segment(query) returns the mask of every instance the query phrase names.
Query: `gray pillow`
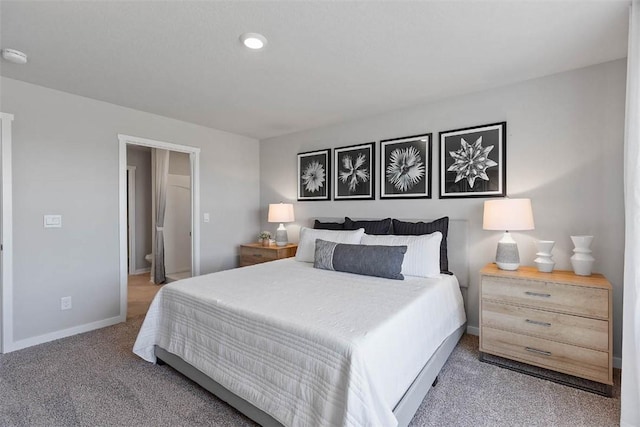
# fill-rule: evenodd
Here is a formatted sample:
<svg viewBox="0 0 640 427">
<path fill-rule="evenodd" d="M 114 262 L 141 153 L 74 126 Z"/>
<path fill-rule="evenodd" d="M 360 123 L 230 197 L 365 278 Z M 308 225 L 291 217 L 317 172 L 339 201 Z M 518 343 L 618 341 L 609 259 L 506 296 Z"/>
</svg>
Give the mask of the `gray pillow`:
<svg viewBox="0 0 640 427">
<path fill-rule="evenodd" d="M 346 225 L 344 223 L 332 222 L 323 222 L 316 220 L 315 220 L 313 229 L 337 230 L 343 230 L 345 229 L 344 225 Z M 353 230 L 357 229 L 358 228 L 353 228 Z"/>
<path fill-rule="evenodd" d="M 398 280 L 405 280 L 401 273 L 404 256 L 407 250 L 407 246 L 358 245 L 352 244 L 343 244 L 317 239 L 315 250 L 314 268 L 387 278 Z"/>
<path fill-rule="evenodd" d="M 360 228 L 364 228 L 366 234 L 373 235 L 387 235 L 391 233 L 392 219 L 390 218 L 379 220 L 374 220 L 352 221 L 349 217 L 345 217 L 345 221 L 343 225 L 345 230 L 352 230 Z"/>
</svg>

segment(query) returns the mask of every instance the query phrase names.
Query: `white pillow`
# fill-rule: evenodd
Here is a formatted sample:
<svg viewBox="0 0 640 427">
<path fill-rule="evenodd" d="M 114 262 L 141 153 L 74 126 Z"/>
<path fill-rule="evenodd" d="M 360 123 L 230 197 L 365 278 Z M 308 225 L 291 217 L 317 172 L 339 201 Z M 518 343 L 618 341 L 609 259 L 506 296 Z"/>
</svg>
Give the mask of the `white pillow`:
<svg viewBox="0 0 640 427">
<path fill-rule="evenodd" d="M 300 233 L 300 237 L 295 258 L 297 261 L 308 262 L 314 262 L 315 254 L 315 243 L 318 238 L 326 241 L 339 243 L 354 244 L 360 244 L 361 239 L 364 234 L 364 228 L 353 230 L 334 230 L 314 229 L 302 227 Z"/>
<path fill-rule="evenodd" d="M 440 275 L 440 245 L 442 238 L 442 232 L 434 232 L 434 233 L 423 235 L 370 235 L 366 234 L 362 237 L 361 244 L 368 245 L 399 246 L 406 245 L 407 249 L 402 266 L 402 274 L 407 276 L 434 277 Z"/>
</svg>

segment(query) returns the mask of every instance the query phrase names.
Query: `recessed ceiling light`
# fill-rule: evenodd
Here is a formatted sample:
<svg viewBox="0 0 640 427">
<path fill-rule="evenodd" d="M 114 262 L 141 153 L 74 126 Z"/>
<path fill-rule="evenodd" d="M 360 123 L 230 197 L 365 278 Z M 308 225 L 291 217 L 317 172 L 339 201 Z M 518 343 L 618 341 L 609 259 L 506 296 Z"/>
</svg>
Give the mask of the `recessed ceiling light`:
<svg viewBox="0 0 640 427">
<path fill-rule="evenodd" d="M 6 48 L 8 49 L 2 49 L 2 57 L 6 60 L 13 63 L 20 64 L 25 64 L 27 61 L 27 55 L 20 51 L 13 49 Z"/>
<path fill-rule="evenodd" d="M 241 42 L 248 48 L 255 50 L 259 50 L 263 48 L 267 43 L 267 39 L 262 35 L 258 33 L 245 33 L 240 36 Z"/>
</svg>

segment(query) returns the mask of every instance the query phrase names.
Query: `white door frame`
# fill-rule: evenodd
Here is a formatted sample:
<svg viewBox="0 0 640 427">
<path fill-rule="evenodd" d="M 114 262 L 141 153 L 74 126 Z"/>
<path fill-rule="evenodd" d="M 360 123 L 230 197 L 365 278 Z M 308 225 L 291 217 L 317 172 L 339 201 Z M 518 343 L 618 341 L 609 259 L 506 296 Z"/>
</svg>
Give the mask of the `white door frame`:
<svg viewBox="0 0 640 427">
<path fill-rule="evenodd" d="M 126 321 L 127 303 L 127 187 L 126 181 L 127 173 L 127 144 L 142 146 L 186 153 L 190 154 L 191 172 L 191 232 L 192 236 L 191 263 L 192 276 L 200 275 L 200 225 L 199 221 L 200 213 L 199 169 L 200 155 L 200 148 L 182 145 L 119 134 L 119 205 L 120 209 L 119 221 L 120 243 L 120 293 L 121 297 L 120 306 L 120 321 Z"/>
<path fill-rule="evenodd" d="M 0 251 L 2 270 L 1 293 L 2 313 L 0 333 L 1 337 L 0 344 L 0 353 L 5 353 L 12 350 L 13 338 L 13 281 L 12 210 L 12 173 L 11 150 L 11 127 L 14 116 L 10 114 L 0 113 L 1 126 L 0 148 L 1 152 L 2 204 L 2 219 L 1 223 L 2 233 L 2 251 Z"/>
<path fill-rule="evenodd" d="M 136 188 L 136 166 L 127 166 L 127 186 L 128 234 L 128 259 L 129 263 L 128 270 L 128 275 L 136 274 L 137 269 L 136 260 L 136 200 L 135 188 Z"/>
</svg>

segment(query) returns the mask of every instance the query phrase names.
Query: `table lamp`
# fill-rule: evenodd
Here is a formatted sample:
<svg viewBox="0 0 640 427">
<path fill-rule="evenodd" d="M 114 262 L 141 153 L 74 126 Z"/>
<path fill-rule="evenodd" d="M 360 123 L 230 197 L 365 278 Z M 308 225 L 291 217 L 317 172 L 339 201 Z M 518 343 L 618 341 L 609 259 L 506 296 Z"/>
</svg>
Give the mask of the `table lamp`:
<svg viewBox="0 0 640 427">
<path fill-rule="evenodd" d="M 294 221 L 294 214 L 293 205 L 291 204 L 277 203 L 279 204 L 270 204 L 268 214 L 268 222 L 273 223 L 280 223 L 276 231 L 276 246 L 285 246 L 288 242 L 288 235 L 284 223 Z"/>
<path fill-rule="evenodd" d="M 483 230 L 504 230 L 505 232 L 501 240 L 498 242 L 495 262 L 500 269 L 507 270 L 517 270 L 519 266 L 520 262 L 517 244 L 510 235 L 509 230 L 513 231 L 530 230 L 534 230 L 534 222 L 530 199 L 526 198 L 520 199 L 508 199 L 484 201 Z"/>
</svg>

